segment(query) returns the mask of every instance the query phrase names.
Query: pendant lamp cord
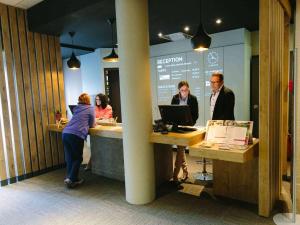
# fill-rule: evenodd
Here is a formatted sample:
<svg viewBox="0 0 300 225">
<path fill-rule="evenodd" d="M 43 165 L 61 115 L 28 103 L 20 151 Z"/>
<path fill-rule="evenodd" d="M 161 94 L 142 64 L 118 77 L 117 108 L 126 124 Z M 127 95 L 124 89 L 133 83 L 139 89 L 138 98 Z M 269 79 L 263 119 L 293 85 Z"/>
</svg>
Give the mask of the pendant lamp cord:
<svg viewBox="0 0 300 225">
<path fill-rule="evenodd" d="M 200 0 L 200 25 L 202 22 L 202 0 Z"/>
<path fill-rule="evenodd" d="M 74 45 L 73 42 L 73 37 L 75 34 L 75 32 L 74 31 L 70 31 L 69 33 L 70 37 L 71 35 L 72 45 Z M 74 49 L 72 47 L 72 53 L 74 53 Z"/>
<path fill-rule="evenodd" d="M 112 44 L 112 48 L 114 48 L 114 42 L 113 29 L 113 21 L 111 24 L 111 34 Z"/>
</svg>

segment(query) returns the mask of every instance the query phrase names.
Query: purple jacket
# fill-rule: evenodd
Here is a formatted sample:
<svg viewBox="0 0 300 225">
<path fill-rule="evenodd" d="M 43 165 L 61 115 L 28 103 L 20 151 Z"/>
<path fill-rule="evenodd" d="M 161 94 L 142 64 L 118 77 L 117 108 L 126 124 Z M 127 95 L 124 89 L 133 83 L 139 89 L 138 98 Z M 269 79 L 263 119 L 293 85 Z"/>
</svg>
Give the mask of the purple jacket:
<svg viewBox="0 0 300 225">
<path fill-rule="evenodd" d="M 75 107 L 72 119 L 69 122 L 65 128 L 64 127 L 63 133 L 66 133 L 73 134 L 85 140 L 88 134 L 88 132 L 89 128 L 94 127 L 95 121 L 95 116 L 94 107 L 90 105 L 80 104 L 79 104 Z"/>
</svg>

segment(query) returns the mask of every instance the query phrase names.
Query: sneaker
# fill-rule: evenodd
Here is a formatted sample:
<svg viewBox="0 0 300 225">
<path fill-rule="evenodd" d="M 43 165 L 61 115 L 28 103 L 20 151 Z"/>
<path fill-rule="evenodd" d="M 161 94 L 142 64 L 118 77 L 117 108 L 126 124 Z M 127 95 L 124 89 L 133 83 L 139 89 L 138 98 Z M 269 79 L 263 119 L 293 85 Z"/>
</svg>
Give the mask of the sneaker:
<svg viewBox="0 0 300 225">
<path fill-rule="evenodd" d="M 90 171 L 91 171 L 91 167 L 88 166 L 87 165 L 84 169 L 85 172 Z"/>
<path fill-rule="evenodd" d="M 81 184 L 84 183 L 84 179 L 80 179 L 78 180 L 73 182 L 75 185 L 76 183 L 76 186 Z"/>
<path fill-rule="evenodd" d="M 79 180 L 71 182 L 71 184 L 67 187 L 70 188 L 75 188 L 77 186 L 82 184 L 83 182 L 84 184 L 84 179 L 79 179 Z"/>
<path fill-rule="evenodd" d="M 64 181 L 64 183 L 68 188 L 72 185 L 72 181 L 68 178 L 67 177 Z"/>
</svg>

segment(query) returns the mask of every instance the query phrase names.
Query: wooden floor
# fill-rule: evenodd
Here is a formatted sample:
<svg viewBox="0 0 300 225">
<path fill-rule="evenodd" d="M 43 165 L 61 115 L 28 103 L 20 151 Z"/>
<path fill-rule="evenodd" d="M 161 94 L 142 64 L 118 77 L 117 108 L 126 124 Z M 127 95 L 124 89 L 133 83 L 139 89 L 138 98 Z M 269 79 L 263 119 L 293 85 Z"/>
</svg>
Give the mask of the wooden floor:
<svg viewBox="0 0 300 225">
<path fill-rule="evenodd" d="M 213 199 L 203 191 L 204 187 L 198 184 L 194 184 L 192 177 L 193 173 L 200 168 L 195 162 L 196 158 L 188 158 L 189 166 L 191 177 L 179 190 L 173 186 L 167 184 L 161 187 L 158 192 L 158 198 L 150 204 L 139 206 L 128 204 L 125 199 L 125 191 L 124 183 L 117 181 L 94 175 L 89 172 L 81 171 L 81 175 L 86 181 L 82 186 L 77 189 L 71 190 L 65 188 L 63 184 L 65 169 L 55 171 L 17 183 L 0 188 L 0 225 L 42 225 L 47 224 L 55 225 L 82 224 L 87 225 L 92 224 L 115 225 L 161 224 L 163 225 L 186 224 L 190 225 L 195 224 L 208 224 L 212 225 L 225 224 L 251 225 L 256 224 L 274 224 L 271 218 L 264 218 L 257 216 L 257 206 L 224 199 Z"/>
</svg>

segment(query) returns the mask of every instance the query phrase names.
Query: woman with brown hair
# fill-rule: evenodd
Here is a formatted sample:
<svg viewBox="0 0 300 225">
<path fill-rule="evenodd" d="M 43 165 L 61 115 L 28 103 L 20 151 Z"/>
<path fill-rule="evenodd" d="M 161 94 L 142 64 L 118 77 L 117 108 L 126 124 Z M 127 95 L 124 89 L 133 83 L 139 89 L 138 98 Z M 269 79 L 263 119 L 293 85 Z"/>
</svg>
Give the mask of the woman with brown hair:
<svg viewBox="0 0 300 225">
<path fill-rule="evenodd" d="M 101 93 L 100 93 L 96 95 L 95 100 L 95 115 L 97 119 L 108 119 L 113 117 L 112 107 L 108 104 L 108 97 L 105 95 Z"/>
<path fill-rule="evenodd" d="M 109 119 L 113 117 L 113 113 L 112 108 L 108 103 L 108 97 L 105 95 L 101 93 L 100 93 L 96 95 L 95 100 L 95 115 L 96 119 Z M 91 170 L 91 160 L 90 158 L 85 168 L 85 171 L 87 171 Z"/>
<path fill-rule="evenodd" d="M 78 101 L 78 105 L 75 107 L 72 119 L 70 121 L 64 129 L 62 135 L 64 147 L 66 164 L 67 164 L 67 174 L 66 178 L 64 182 L 68 188 L 73 188 L 79 184 L 83 183 L 83 179 L 79 179 L 79 170 L 81 163 L 83 159 L 83 153 L 84 141 L 87 137 L 89 128 L 94 127 L 95 125 L 95 116 L 94 107 L 90 105 L 90 95 L 84 93 L 79 96 Z"/>
</svg>

